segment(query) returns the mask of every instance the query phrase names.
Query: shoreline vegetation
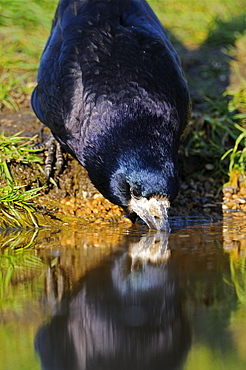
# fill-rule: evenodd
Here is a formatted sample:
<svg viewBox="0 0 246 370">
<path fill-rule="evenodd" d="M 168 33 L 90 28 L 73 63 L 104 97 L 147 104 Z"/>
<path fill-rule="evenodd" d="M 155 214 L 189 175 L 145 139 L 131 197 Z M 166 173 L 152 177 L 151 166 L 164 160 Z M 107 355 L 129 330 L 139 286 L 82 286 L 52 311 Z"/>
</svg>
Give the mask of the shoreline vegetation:
<svg viewBox="0 0 246 370">
<path fill-rule="evenodd" d="M 193 105 L 193 115 L 184 135 L 180 149 L 180 164 L 181 192 L 170 215 L 185 214 L 184 209 L 200 208 L 189 214 L 194 215 L 204 212 L 214 218 L 216 214 L 223 211 L 238 210 L 246 213 L 246 25 L 245 0 L 218 0 L 212 4 L 210 0 L 192 1 L 192 5 L 185 0 L 177 2 L 157 0 L 149 0 L 150 4 L 167 30 L 171 40 L 179 54 L 190 88 Z M 102 222 L 101 211 L 105 220 L 121 220 L 123 215 L 121 210 L 102 198 L 98 192 L 85 179 L 85 185 L 79 185 L 79 177 L 86 178 L 85 173 L 68 155 L 65 168 L 65 175 L 54 175 L 54 179 L 48 184 L 45 178 L 42 165 L 44 157 L 32 152 L 31 145 L 38 139 L 29 137 L 37 133 L 39 124 L 31 112 L 30 103 L 30 95 L 34 87 L 40 56 L 50 31 L 51 23 L 57 4 L 55 0 L 30 0 L 24 4 L 22 0 L 9 1 L 2 0 L 0 6 L 0 167 L 1 174 L 0 203 L 0 227 L 36 227 L 57 222 L 57 213 L 66 216 L 83 216 L 85 222 Z M 29 131 L 21 117 L 21 112 L 27 111 L 35 129 Z M 12 116 L 8 126 L 5 119 L 8 115 Z M 66 186 L 67 178 L 70 182 L 70 187 Z M 49 221 L 45 222 L 47 214 Z M 28 131 L 28 138 L 24 135 Z M 11 125 L 16 127 L 15 132 Z"/>
</svg>

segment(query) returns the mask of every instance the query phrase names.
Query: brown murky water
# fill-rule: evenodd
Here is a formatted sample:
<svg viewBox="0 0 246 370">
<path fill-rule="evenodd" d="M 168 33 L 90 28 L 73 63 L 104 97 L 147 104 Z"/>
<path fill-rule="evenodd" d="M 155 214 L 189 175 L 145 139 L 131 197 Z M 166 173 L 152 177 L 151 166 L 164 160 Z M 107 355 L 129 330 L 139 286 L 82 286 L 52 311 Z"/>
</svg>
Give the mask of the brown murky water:
<svg viewBox="0 0 246 370">
<path fill-rule="evenodd" d="M 246 369 L 246 279 L 245 228 L 239 220 L 234 221 L 229 218 L 223 222 L 211 223 L 205 220 L 171 220 L 171 234 L 153 232 L 142 226 L 132 227 L 83 227 L 79 229 L 43 230 L 1 234 L 1 274 L 0 345 L 1 370 L 24 369 L 82 369 L 104 370 L 173 369 Z"/>
</svg>

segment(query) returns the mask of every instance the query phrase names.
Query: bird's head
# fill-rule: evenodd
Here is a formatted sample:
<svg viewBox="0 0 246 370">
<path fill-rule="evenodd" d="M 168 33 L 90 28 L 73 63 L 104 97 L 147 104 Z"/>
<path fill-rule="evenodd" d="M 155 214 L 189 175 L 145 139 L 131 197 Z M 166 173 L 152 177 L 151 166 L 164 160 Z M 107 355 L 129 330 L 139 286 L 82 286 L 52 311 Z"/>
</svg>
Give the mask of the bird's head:
<svg viewBox="0 0 246 370">
<path fill-rule="evenodd" d="M 117 203 L 123 207 L 127 212 L 136 214 L 151 228 L 159 230 L 168 230 L 168 210 L 170 206 L 170 202 L 177 196 L 179 189 L 179 184 L 177 172 L 173 162 L 167 160 L 163 166 L 159 168 L 153 167 L 141 167 L 141 164 L 136 164 L 132 167 L 131 165 L 119 168 L 112 177 L 110 187 L 115 199 L 117 198 Z"/>
<path fill-rule="evenodd" d="M 165 121 L 162 116 L 146 116 L 144 114 L 136 119 L 134 117 L 119 125 L 119 122 L 110 132 L 110 136 L 107 134 L 101 135 L 96 144 L 91 145 L 86 148 L 86 155 L 88 159 L 85 164 L 87 170 L 92 181 L 98 190 L 108 199 L 112 202 L 120 206 L 128 213 L 137 215 L 151 228 L 167 230 L 168 226 L 167 217 L 167 213 L 170 203 L 177 196 L 179 189 L 179 185 L 177 165 L 177 158 L 180 132 L 178 123 L 175 120 L 170 123 Z"/>
</svg>

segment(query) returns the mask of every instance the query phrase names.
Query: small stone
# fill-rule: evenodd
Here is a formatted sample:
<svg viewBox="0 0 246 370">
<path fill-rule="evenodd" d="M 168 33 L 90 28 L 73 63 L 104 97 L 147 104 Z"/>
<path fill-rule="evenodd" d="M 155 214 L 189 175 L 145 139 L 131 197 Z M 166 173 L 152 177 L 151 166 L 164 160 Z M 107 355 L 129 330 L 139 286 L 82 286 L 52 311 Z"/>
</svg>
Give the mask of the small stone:
<svg viewBox="0 0 246 370">
<path fill-rule="evenodd" d="M 237 193 L 237 191 L 236 187 L 229 185 L 225 186 L 222 190 L 223 194 L 228 193 L 233 194 Z"/>
<path fill-rule="evenodd" d="M 187 190 L 189 188 L 188 184 L 183 183 L 180 187 L 182 191 L 183 190 Z"/>
<path fill-rule="evenodd" d="M 246 187 L 241 187 L 240 190 L 240 194 L 244 196 L 246 196 Z"/>
<path fill-rule="evenodd" d="M 76 212 L 76 216 L 78 216 L 79 217 L 84 215 L 85 214 L 84 210 L 80 209 L 79 208 Z"/>
<path fill-rule="evenodd" d="M 244 198 L 238 198 L 237 201 L 242 204 L 246 203 L 246 199 Z"/>
<path fill-rule="evenodd" d="M 86 191 L 82 191 L 82 195 L 83 199 L 86 199 L 88 196 L 88 192 Z"/>
<path fill-rule="evenodd" d="M 97 193 L 93 195 L 93 198 L 94 200 L 98 199 L 103 198 L 101 194 Z"/>
<path fill-rule="evenodd" d="M 96 224 L 98 224 L 102 222 L 102 220 L 101 219 L 97 219 L 93 222 Z"/>
<path fill-rule="evenodd" d="M 208 181 L 207 180 L 204 184 L 205 190 L 208 192 L 211 188 L 211 183 Z"/>
<path fill-rule="evenodd" d="M 214 170 L 214 165 L 209 163 L 208 162 L 205 166 L 206 169 L 209 170 Z"/>
<path fill-rule="evenodd" d="M 207 208 L 216 207 L 217 205 L 213 203 L 207 203 L 202 206 L 205 208 Z"/>
<path fill-rule="evenodd" d="M 228 198 L 231 199 L 232 195 L 232 193 L 227 191 L 225 191 L 224 193 L 223 191 L 224 197 L 224 198 Z"/>
<path fill-rule="evenodd" d="M 209 193 L 205 193 L 205 197 L 210 198 L 214 198 L 214 194 Z"/>
</svg>

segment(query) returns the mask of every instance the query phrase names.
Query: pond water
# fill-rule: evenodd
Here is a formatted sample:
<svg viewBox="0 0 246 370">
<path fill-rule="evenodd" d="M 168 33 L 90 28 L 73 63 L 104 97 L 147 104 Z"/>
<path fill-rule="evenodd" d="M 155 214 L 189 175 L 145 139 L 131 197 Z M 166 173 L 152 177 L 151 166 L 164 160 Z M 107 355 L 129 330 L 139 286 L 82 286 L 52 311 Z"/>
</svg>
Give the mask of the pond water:
<svg viewBox="0 0 246 370">
<path fill-rule="evenodd" d="M 28 230 L 24 232 L 1 233 L 0 316 L 0 370 L 24 369 L 91 370 L 196 369 L 246 369 L 246 307 L 245 232 L 239 220 L 235 222 L 228 219 L 222 222 L 212 223 L 205 220 L 171 220 L 171 233 L 157 233 L 141 226 L 125 229 L 113 225 L 106 227 L 73 229 L 66 226 L 61 230 Z"/>
</svg>

